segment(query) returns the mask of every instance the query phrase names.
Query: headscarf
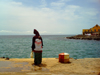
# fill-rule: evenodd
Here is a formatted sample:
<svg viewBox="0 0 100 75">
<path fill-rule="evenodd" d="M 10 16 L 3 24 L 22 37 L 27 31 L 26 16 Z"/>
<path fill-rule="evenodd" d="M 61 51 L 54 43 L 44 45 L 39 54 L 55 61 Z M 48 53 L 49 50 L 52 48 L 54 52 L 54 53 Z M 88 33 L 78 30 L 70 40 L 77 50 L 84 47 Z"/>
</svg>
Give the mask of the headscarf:
<svg viewBox="0 0 100 75">
<path fill-rule="evenodd" d="M 36 36 L 40 36 L 39 32 L 35 29 L 34 28 L 34 33 Z"/>
</svg>

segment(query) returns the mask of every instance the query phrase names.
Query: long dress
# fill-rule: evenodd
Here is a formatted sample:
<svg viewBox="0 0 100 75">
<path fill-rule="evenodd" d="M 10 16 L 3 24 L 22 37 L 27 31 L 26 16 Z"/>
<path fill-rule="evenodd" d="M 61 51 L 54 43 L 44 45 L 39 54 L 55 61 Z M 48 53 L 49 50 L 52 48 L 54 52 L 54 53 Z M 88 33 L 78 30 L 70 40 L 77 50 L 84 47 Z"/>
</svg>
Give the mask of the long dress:
<svg viewBox="0 0 100 75">
<path fill-rule="evenodd" d="M 36 35 L 33 37 L 33 39 L 32 39 L 32 47 L 31 48 L 32 48 L 32 51 L 34 51 L 34 64 L 37 65 L 41 64 L 42 61 L 42 48 L 43 48 L 43 41 L 42 41 L 42 38 L 39 33 L 36 29 L 34 29 L 34 34 Z M 39 46 L 38 47 L 36 46 L 36 42 L 37 42 L 37 44 L 39 44 Z M 41 42 L 39 43 L 40 40 Z M 37 40 L 38 40 L 38 41 Z M 41 43 L 41 44 L 40 43 Z"/>
<path fill-rule="evenodd" d="M 32 43 L 33 41 L 32 46 L 33 49 L 32 49 L 34 52 L 34 64 L 37 65 L 41 64 L 42 60 L 42 52 L 43 42 L 41 37 L 39 38 L 36 36 L 34 36 L 33 39 Z M 36 39 L 40 39 L 41 41 L 40 47 L 42 48 L 37 48 L 36 45 Z"/>
<path fill-rule="evenodd" d="M 35 65 L 41 64 L 42 60 L 42 40 L 40 38 L 36 38 L 38 39 L 35 39 L 35 46 L 34 53 L 35 57 L 34 61 Z"/>
</svg>

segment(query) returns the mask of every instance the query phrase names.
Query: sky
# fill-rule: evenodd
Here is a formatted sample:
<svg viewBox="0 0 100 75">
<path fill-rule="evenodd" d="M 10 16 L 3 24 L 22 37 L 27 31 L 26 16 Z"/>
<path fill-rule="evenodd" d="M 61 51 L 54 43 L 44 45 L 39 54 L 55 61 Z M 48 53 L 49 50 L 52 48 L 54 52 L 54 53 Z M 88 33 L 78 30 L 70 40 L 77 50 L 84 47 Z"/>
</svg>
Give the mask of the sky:
<svg viewBox="0 0 100 75">
<path fill-rule="evenodd" d="M 36 29 L 38 30 L 41 35 L 59 35 L 76 34 L 82 34 L 82 29 L 87 29 L 91 28 L 97 24 L 100 26 L 100 0 L 0 0 L 0 35 L 33 35 L 33 30 Z"/>
</svg>

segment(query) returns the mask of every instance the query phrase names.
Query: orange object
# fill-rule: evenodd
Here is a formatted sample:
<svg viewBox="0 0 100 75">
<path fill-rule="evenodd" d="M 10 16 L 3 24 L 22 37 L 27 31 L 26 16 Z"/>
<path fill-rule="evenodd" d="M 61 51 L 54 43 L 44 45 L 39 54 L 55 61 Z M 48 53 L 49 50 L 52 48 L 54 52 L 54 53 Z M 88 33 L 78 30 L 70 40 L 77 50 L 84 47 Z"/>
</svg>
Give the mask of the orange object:
<svg viewBox="0 0 100 75">
<path fill-rule="evenodd" d="M 69 54 L 67 53 L 60 53 L 59 56 L 59 62 L 60 62 L 64 63 L 69 62 Z"/>
</svg>

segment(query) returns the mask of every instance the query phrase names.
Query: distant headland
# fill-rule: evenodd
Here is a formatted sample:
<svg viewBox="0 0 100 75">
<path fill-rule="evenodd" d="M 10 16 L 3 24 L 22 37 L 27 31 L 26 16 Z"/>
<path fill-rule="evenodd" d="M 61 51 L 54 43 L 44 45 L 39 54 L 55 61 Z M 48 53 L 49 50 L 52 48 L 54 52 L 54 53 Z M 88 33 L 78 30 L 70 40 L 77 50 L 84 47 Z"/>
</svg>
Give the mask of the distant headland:
<svg viewBox="0 0 100 75">
<path fill-rule="evenodd" d="M 74 36 L 68 37 L 65 38 L 69 39 L 78 39 L 91 40 L 100 40 L 100 27 L 97 23 L 95 26 L 89 29 L 83 29 L 82 33 L 83 34 Z"/>
</svg>

